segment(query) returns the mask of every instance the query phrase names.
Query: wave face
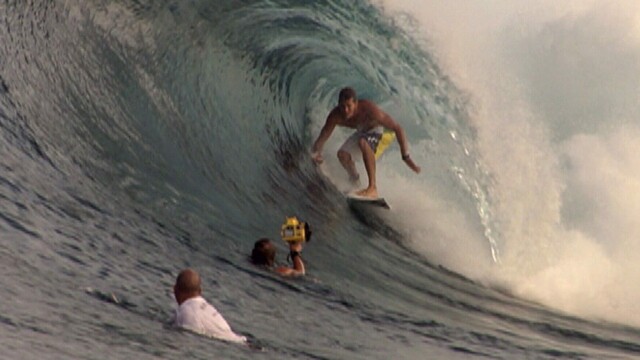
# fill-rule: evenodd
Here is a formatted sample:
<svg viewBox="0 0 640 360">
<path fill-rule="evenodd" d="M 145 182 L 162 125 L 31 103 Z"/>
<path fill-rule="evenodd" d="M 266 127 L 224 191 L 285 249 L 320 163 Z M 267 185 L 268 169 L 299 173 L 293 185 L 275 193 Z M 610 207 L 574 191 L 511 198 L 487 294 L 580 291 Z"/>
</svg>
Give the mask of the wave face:
<svg viewBox="0 0 640 360">
<path fill-rule="evenodd" d="M 391 17 L 364 1 L 67 1 L 6 2 L 1 5 L 0 56 L 0 220 L 3 302 L 0 323 L 2 358 L 211 358 L 308 358 L 312 359 L 529 358 L 595 358 L 640 355 L 639 329 L 564 314 L 510 295 L 510 286 L 487 286 L 486 273 L 499 272 L 507 242 L 495 212 L 494 181 L 478 152 L 477 133 L 470 116 L 468 95 L 458 90 L 429 51 L 409 30 L 415 25 L 409 16 Z M 424 168 L 419 177 L 403 166 L 396 144 L 378 163 L 379 187 L 395 209 L 372 226 L 363 223 L 345 204 L 342 193 L 346 177 L 331 154 L 349 133 L 338 130 L 324 151 L 327 162 L 320 171 L 310 161 L 308 151 L 341 87 L 353 86 L 362 98 L 373 99 L 402 124 L 408 134 L 413 156 Z M 237 331 L 250 337 L 262 350 L 249 350 L 180 332 L 167 325 L 174 305 L 171 288 L 177 272 L 184 267 L 195 267 L 203 277 L 204 294 Z M 279 224 L 291 213 L 304 218 L 314 226 L 314 240 L 304 249 L 309 275 L 303 280 L 283 280 L 252 266 L 246 261 L 255 240 L 265 236 L 277 239 Z M 286 245 L 278 243 L 282 263 Z"/>
</svg>

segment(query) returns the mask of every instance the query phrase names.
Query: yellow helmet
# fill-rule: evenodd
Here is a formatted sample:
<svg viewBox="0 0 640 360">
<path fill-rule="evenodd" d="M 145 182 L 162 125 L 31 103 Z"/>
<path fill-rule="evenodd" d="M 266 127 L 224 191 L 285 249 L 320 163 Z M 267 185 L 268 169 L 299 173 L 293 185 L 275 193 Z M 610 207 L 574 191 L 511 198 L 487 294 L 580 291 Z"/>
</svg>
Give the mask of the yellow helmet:
<svg viewBox="0 0 640 360">
<path fill-rule="evenodd" d="M 281 236 L 284 241 L 289 242 L 304 242 L 310 240 L 311 232 L 308 224 L 304 222 L 299 221 L 294 215 L 293 217 L 286 217 L 285 221 L 281 228 Z"/>
</svg>

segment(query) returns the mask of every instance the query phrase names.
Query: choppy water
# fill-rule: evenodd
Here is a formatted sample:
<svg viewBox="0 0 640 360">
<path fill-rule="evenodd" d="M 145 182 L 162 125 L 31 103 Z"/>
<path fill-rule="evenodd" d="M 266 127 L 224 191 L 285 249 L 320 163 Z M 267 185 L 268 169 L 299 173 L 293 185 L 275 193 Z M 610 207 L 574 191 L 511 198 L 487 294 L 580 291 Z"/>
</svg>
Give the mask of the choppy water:
<svg viewBox="0 0 640 360">
<path fill-rule="evenodd" d="M 10 359 L 154 359 L 161 358 L 226 359 L 371 359 L 558 358 L 592 359 L 640 357 L 640 331 L 633 305 L 636 294 L 617 298 L 617 317 L 574 311 L 518 287 L 526 276 L 505 276 L 528 254 L 516 246 L 511 224 L 505 220 L 505 186 L 483 150 L 481 124 L 474 121 L 473 93 L 460 90 L 420 36 L 410 31 L 420 26 L 405 15 L 391 14 L 365 1 L 68 1 L 3 1 L 0 6 L 0 279 L 3 289 L 0 304 L 0 357 Z M 361 97 L 373 99 L 404 125 L 414 157 L 424 170 L 418 177 L 401 164 L 398 148 L 391 148 L 379 163 L 379 186 L 394 209 L 376 227 L 366 225 L 348 208 L 341 193 L 347 179 L 330 154 L 349 133 L 339 130 L 327 145 L 324 175 L 313 166 L 307 152 L 342 86 L 356 87 Z M 184 267 L 196 268 L 204 279 L 204 295 L 220 310 L 236 332 L 249 336 L 261 351 L 210 340 L 172 328 L 168 322 L 174 306 L 171 289 L 177 272 Z M 280 222 L 293 213 L 305 219 L 314 226 L 314 240 L 304 249 L 308 277 L 296 280 L 280 279 L 250 265 L 246 259 L 256 238 L 268 236 L 277 240 Z M 535 266 L 528 278 L 544 273 Z M 514 212 L 507 218 L 520 220 L 522 213 Z M 285 245 L 277 242 L 284 262 Z"/>
</svg>

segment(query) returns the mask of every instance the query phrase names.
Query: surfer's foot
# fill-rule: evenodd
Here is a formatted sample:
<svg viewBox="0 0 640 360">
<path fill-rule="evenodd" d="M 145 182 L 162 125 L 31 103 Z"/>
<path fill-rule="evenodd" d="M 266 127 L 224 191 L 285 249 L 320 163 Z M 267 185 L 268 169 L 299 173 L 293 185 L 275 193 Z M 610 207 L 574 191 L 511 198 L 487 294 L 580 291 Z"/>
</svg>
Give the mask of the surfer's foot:
<svg viewBox="0 0 640 360">
<path fill-rule="evenodd" d="M 356 192 L 356 195 L 363 197 L 374 198 L 374 199 L 379 197 L 378 196 L 377 189 L 373 188 L 366 188 Z"/>
</svg>

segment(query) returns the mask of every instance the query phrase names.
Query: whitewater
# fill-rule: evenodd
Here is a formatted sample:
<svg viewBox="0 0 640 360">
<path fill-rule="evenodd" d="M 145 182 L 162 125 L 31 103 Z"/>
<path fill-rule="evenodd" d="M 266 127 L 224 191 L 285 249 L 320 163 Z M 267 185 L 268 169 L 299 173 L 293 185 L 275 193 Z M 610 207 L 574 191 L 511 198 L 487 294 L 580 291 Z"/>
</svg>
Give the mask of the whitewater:
<svg viewBox="0 0 640 360">
<path fill-rule="evenodd" d="M 640 201 L 640 129 L 638 125 L 640 82 L 640 6 L 633 1 L 537 1 L 526 5 L 504 0 L 470 3 L 466 1 L 265 1 L 32 0 L 0 2 L 0 285 L 0 359 L 476 359 L 640 359 L 640 269 L 637 265 Z M 393 208 L 373 223 L 362 220 L 344 201 L 348 180 L 334 154 L 350 132 L 338 129 L 324 148 L 326 163 L 318 169 L 308 152 L 343 86 L 356 88 L 360 97 L 374 100 L 406 129 L 412 157 L 423 169 L 417 176 L 404 165 L 396 143 L 378 161 L 378 188 Z M 203 278 L 203 294 L 223 315 L 235 332 L 250 338 L 251 347 L 217 341 L 173 328 L 170 320 L 176 305 L 171 288 L 180 269 L 194 267 Z M 304 248 L 307 277 L 288 280 L 249 264 L 248 256 L 256 239 L 269 236 L 277 244 L 279 262 L 285 262 L 286 244 L 278 239 L 280 224 L 292 214 L 311 223 L 314 237 Z"/>
</svg>

